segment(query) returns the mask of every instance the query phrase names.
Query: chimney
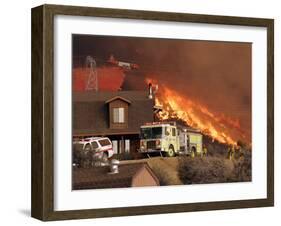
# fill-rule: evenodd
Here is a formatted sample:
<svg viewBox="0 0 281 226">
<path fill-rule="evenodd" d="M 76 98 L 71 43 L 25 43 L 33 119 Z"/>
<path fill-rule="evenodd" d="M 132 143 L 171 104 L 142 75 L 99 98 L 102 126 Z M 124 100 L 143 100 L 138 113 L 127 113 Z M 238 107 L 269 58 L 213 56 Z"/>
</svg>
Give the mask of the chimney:
<svg viewBox="0 0 281 226">
<path fill-rule="evenodd" d="M 155 87 L 154 94 L 156 94 L 158 90 L 158 84 L 156 84 Z"/>
<path fill-rule="evenodd" d="M 154 98 L 153 97 L 152 85 L 150 82 L 149 85 L 149 89 L 148 98 L 150 99 Z"/>
<path fill-rule="evenodd" d="M 116 159 L 112 159 L 110 165 L 110 170 L 109 174 L 115 174 L 119 173 L 119 168 L 118 168 L 120 161 Z"/>
</svg>

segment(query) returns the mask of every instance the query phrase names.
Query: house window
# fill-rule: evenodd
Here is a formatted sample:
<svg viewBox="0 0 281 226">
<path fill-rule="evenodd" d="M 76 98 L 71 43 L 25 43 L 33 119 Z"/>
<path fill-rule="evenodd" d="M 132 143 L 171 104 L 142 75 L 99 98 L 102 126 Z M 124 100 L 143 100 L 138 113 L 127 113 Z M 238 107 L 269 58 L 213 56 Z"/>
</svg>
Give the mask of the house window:
<svg viewBox="0 0 281 226">
<path fill-rule="evenodd" d="M 123 123 L 125 122 L 124 115 L 124 108 L 113 108 L 113 123 Z"/>
</svg>

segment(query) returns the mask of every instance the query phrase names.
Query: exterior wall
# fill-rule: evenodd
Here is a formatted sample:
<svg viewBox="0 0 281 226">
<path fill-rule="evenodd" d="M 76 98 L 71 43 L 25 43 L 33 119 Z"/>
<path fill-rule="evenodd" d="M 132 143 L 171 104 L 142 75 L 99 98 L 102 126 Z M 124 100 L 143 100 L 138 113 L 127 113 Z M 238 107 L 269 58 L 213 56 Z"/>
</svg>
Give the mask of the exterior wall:
<svg viewBox="0 0 281 226">
<path fill-rule="evenodd" d="M 130 153 L 134 152 L 138 152 L 137 151 L 140 147 L 140 142 L 139 137 L 137 137 L 135 138 L 130 140 Z"/>
<path fill-rule="evenodd" d="M 136 135 L 120 135 L 108 136 L 111 141 L 113 142 L 116 149 L 116 153 L 114 154 L 120 154 L 126 152 L 125 148 L 126 146 L 126 140 L 129 144 L 129 153 L 136 153 L 139 148 L 139 138 L 138 134 L 134 134 Z"/>
<path fill-rule="evenodd" d="M 159 182 L 158 181 L 155 177 L 154 178 L 146 167 L 142 167 L 136 175 L 134 175 L 132 182 L 132 187 L 136 187 L 151 186 L 159 186 Z"/>
<path fill-rule="evenodd" d="M 75 135 L 79 130 L 78 134 L 82 134 L 85 130 L 85 133 L 96 131 L 100 128 L 109 128 L 108 118 L 109 116 L 108 107 L 103 103 L 105 102 L 75 102 L 72 109 L 73 111 L 72 117 L 73 125 L 73 131 Z"/>
<path fill-rule="evenodd" d="M 72 116 L 73 128 L 73 136 L 101 136 L 133 134 L 139 134 L 140 126 L 147 122 L 153 122 L 153 112 L 154 100 L 147 98 L 147 93 L 140 91 L 122 91 L 118 92 L 109 92 L 87 93 L 88 92 L 81 93 L 73 92 L 73 112 Z M 115 126 L 115 128 L 110 128 L 110 119 L 109 104 L 106 104 L 106 101 L 114 97 L 119 96 L 125 99 L 127 99 L 132 102 L 128 106 L 128 103 L 123 101 L 122 105 L 127 105 L 127 125 L 122 128 L 119 126 Z M 111 102 L 117 105 L 119 103 L 114 101 L 121 101 L 123 100 L 117 99 Z"/>
<path fill-rule="evenodd" d="M 109 125 L 110 129 L 123 129 L 128 128 L 128 103 L 119 99 L 118 99 L 109 103 Z M 124 108 L 124 123 L 114 123 L 113 116 L 113 109 L 115 108 Z"/>
</svg>

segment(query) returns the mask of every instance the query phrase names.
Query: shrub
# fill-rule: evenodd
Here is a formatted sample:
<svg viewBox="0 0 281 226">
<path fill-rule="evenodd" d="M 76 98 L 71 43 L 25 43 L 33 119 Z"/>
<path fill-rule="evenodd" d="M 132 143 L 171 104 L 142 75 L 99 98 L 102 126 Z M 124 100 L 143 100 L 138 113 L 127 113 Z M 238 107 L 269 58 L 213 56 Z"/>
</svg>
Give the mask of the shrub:
<svg viewBox="0 0 281 226">
<path fill-rule="evenodd" d="M 213 183 L 220 183 L 229 181 L 231 173 L 232 168 L 232 164 L 227 163 L 225 159 L 216 157 L 198 158 L 193 158 L 184 157 L 180 159 L 179 168 L 179 177 L 184 184 L 190 184 Z"/>
<path fill-rule="evenodd" d="M 234 182 L 251 181 L 251 156 L 250 152 L 244 155 L 244 156 L 237 160 L 232 161 L 223 157 L 211 157 L 211 156 L 204 158 L 193 158 L 183 157 L 180 159 L 178 173 L 179 177 L 184 184 L 192 184 L 213 183 Z"/>
<path fill-rule="evenodd" d="M 234 161 L 234 165 L 233 176 L 232 180 L 235 182 L 236 181 L 251 181 L 252 175 L 252 164 L 251 151 L 245 151 L 243 154 L 240 159 Z"/>
<path fill-rule="evenodd" d="M 89 151 L 83 150 L 73 150 L 72 158 L 73 164 L 74 167 L 83 168 L 89 168 L 102 165 L 107 163 L 109 161 L 105 161 L 102 159 L 103 153 L 98 153 L 94 151 L 90 150 Z"/>
</svg>

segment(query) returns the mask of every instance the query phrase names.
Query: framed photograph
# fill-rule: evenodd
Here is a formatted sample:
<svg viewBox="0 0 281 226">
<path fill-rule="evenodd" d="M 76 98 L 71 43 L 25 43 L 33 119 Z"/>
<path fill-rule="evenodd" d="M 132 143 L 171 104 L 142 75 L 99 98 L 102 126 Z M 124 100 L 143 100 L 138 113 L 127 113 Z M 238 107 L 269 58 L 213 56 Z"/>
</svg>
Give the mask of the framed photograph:
<svg viewBox="0 0 281 226">
<path fill-rule="evenodd" d="M 32 9 L 32 216 L 43 221 L 121 216 L 273 206 L 274 203 L 274 20 L 268 19 L 127 10 L 53 5 L 43 5 Z"/>
</svg>

